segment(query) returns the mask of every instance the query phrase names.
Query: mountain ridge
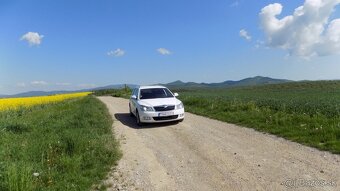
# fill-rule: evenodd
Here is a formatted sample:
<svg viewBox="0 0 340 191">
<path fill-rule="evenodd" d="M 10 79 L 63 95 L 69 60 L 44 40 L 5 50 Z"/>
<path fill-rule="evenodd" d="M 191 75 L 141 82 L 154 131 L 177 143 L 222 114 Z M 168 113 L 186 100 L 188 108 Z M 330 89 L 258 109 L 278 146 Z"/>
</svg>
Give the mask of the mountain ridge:
<svg viewBox="0 0 340 191">
<path fill-rule="evenodd" d="M 252 86 L 270 84 L 276 84 L 290 82 L 294 82 L 291 80 L 281 79 L 277 79 L 268 77 L 258 76 L 253 77 L 245 78 L 244 79 L 233 81 L 234 80 L 229 80 L 217 83 L 207 83 L 185 82 L 178 80 L 165 84 L 158 84 L 163 85 L 172 88 L 223 88 L 229 87 L 248 86 Z M 111 85 L 103 86 L 99 87 L 69 91 L 65 90 L 53 91 L 31 91 L 10 95 L 0 95 L 0 98 L 26 97 L 39 96 L 43 96 L 56 94 L 69 93 L 89 91 L 93 91 L 107 89 L 120 89 L 126 86 L 130 88 L 134 88 L 139 85 L 133 84 L 113 84 Z"/>
<path fill-rule="evenodd" d="M 293 82 L 292 80 L 282 79 L 277 79 L 268 77 L 256 76 L 254 77 L 244 78 L 244 79 L 233 81 L 234 80 L 229 80 L 217 83 L 207 83 L 201 82 L 203 83 L 189 82 L 183 82 L 179 80 L 165 84 L 161 84 L 163 85 L 171 87 L 186 87 L 186 88 L 190 87 L 194 88 L 195 87 L 227 87 L 246 86 L 264 85 L 267 84 L 277 84 L 282 83 Z"/>
</svg>

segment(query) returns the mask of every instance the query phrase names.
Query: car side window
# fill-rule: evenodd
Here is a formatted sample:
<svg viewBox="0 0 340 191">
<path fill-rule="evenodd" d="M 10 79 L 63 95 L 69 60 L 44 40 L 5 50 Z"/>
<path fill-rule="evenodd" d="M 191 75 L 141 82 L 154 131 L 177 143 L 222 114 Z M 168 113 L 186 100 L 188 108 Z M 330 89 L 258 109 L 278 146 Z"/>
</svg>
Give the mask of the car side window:
<svg viewBox="0 0 340 191">
<path fill-rule="evenodd" d="M 137 94 L 135 94 L 138 100 L 139 88 L 138 90 L 137 88 L 135 93 Z"/>
</svg>

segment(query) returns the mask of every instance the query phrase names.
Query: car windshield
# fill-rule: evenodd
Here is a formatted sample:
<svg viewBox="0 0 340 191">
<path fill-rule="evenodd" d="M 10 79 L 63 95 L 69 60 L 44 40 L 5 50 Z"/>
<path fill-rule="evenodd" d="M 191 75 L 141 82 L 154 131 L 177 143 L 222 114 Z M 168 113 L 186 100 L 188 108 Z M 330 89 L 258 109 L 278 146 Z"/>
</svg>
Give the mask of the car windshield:
<svg viewBox="0 0 340 191">
<path fill-rule="evenodd" d="M 161 98 L 165 98 L 174 97 L 173 95 L 168 89 L 164 88 L 151 88 L 149 89 L 141 89 L 140 92 L 140 99 L 150 99 Z"/>
</svg>

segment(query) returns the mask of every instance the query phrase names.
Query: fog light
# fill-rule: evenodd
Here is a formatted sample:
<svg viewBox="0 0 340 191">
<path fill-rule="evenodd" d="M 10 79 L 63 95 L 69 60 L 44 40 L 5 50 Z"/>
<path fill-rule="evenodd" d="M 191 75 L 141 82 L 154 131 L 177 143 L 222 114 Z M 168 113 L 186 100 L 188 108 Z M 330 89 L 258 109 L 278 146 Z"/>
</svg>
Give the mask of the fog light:
<svg viewBox="0 0 340 191">
<path fill-rule="evenodd" d="M 181 117 L 182 117 L 185 115 L 183 114 L 178 115 Z"/>
<path fill-rule="evenodd" d="M 143 119 L 146 120 L 151 120 L 151 117 L 144 116 Z"/>
</svg>

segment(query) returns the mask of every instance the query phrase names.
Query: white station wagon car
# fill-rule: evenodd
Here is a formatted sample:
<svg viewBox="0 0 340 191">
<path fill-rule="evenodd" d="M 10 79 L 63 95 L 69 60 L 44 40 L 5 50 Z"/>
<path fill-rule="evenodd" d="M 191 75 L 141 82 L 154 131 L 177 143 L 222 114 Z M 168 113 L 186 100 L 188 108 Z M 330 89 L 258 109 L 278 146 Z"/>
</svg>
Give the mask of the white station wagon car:
<svg viewBox="0 0 340 191">
<path fill-rule="evenodd" d="M 144 123 L 155 123 L 159 122 L 180 121 L 184 121 L 184 108 L 183 104 L 180 100 L 176 98 L 178 95 L 177 93 L 173 93 L 167 88 L 163 86 L 141 86 L 133 90 L 129 103 L 130 116 L 135 116 L 138 125 L 142 125 Z"/>
</svg>

